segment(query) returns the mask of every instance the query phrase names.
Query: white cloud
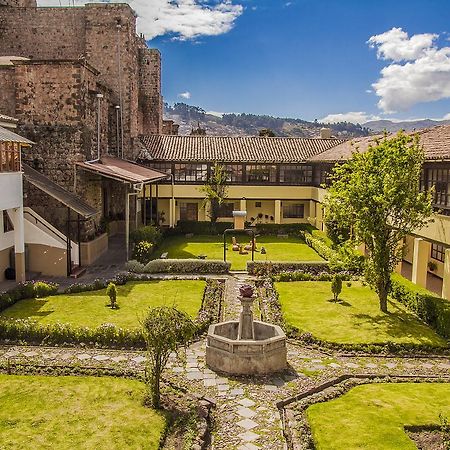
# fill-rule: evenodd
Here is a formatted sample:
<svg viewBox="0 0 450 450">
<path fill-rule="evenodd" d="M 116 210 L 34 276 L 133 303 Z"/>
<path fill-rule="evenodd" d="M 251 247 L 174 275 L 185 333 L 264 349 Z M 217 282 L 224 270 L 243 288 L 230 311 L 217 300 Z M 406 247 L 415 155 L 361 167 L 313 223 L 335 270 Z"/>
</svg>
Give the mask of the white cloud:
<svg viewBox="0 0 450 450">
<path fill-rule="evenodd" d="M 191 93 L 188 91 L 178 94 L 178 97 L 180 97 L 184 99 L 190 99 L 191 97 Z"/>
<path fill-rule="evenodd" d="M 137 28 L 139 33 L 144 33 L 147 39 L 171 33 L 175 34 L 177 39 L 184 40 L 195 39 L 201 36 L 209 36 L 218 35 L 228 32 L 233 28 L 235 20 L 243 13 L 244 7 L 239 4 L 233 4 L 231 0 L 221 0 L 212 5 L 199 0 L 128 0 L 128 2 L 138 15 Z M 38 0 L 39 6 L 67 6 L 68 0 L 42 0 Z M 124 0 L 98 0 L 105 3 L 124 3 Z M 90 1 L 88 0 L 74 0 L 76 5 L 81 5 Z"/>
<path fill-rule="evenodd" d="M 354 112 L 340 113 L 330 114 L 323 118 L 318 120 L 320 122 L 327 123 L 346 122 L 357 123 L 362 124 L 368 121 L 373 120 L 379 120 L 380 117 L 373 115 L 368 114 L 364 112 L 358 111 L 360 112 Z"/>
<path fill-rule="evenodd" d="M 222 118 L 225 113 L 226 115 L 226 113 L 214 111 L 207 111 L 206 114 L 215 116 L 221 118 Z"/>
<path fill-rule="evenodd" d="M 420 34 L 414 35 L 409 38 L 407 33 L 400 28 L 392 28 L 392 29 L 384 33 L 370 37 L 368 43 L 371 48 L 377 48 L 377 56 L 381 59 L 389 59 L 395 61 L 414 60 L 424 55 L 427 50 L 433 46 L 433 42 L 439 36 L 436 34 Z"/>
<path fill-rule="evenodd" d="M 432 34 L 420 34 L 410 37 L 400 28 L 394 28 L 387 32 L 371 37 L 368 42 L 370 46 L 377 49 L 377 56 L 381 59 L 389 59 L 394 62 L 382 69 L 378 80 L 372 86 L 376 94 L 380 99 L 377 106 L 386 113 L 390 113 L 406 110 L 418 103 L 434 101 L 450 97 L 450 47 L 437 48 L 435 41 L 438 35 Z"/>
</svg>

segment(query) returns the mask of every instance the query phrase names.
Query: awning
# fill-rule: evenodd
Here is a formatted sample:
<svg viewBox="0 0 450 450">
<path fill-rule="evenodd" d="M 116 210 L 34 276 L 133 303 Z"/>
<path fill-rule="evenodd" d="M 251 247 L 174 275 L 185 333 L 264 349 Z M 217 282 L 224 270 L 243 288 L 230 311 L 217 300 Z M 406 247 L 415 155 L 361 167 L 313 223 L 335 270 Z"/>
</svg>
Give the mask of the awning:
<svg viewBox="0 0 450 450">
<path fill-rule="evenodd" d="M 44 175 L 30 167 L 26 164 L 22 164 L 25 178 L 29 182 L 39 189 L 57 200 L 77 213 L 81 216 L 86 219 L 90 218 L 99 213 L 96 210 L 79 197 L 63 188 Z"/>
<path fill-rule="evenodd" d="M 13 142 L 28 145 L 28 146 L 35 143 L 5 128 L 0 126 L 0 142 Z"/>
<path fill-rule="evenodd" d="M 130 161 L 125 160 L 108 156 L 102 156 L 100 160 L 95 162 L 80 162 L 76 164 L 83 169 L 105 177 L 133 184 L 145 184 L 167 179 L 169 175 L 160 171 L 148 168 Z"/>
</svg>

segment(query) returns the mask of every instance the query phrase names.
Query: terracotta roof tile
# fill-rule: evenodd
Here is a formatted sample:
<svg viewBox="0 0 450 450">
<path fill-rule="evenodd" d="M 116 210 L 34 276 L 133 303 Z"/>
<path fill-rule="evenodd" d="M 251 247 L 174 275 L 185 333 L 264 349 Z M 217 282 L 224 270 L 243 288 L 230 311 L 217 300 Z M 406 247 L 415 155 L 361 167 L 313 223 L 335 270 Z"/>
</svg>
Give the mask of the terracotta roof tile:
<svg viewBox="0 0 450 450">
<path fill-rule="evenodd" d="M 309 158 L 344 142 L 342 139 L 314 139 L 270 137 L 233 137 L 152 135 L 150 136 L 142 136 L 140 140 L 143 147 L 138 158 L 142 160 L 181 161 L 191 162 L 199 161 L 242 162 L 269 163 L 297 163 L 304 162 Z"/>
</svg>

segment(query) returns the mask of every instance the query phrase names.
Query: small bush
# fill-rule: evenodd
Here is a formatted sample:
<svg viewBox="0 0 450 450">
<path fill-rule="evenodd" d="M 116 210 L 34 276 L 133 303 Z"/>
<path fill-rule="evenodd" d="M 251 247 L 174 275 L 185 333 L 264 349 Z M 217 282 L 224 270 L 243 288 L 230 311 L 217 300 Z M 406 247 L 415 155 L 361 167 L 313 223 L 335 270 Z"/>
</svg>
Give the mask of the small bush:
<svg viewBox="0 0 450 450">
<path fill-rule="evenodd" d="M 135 273 L 143 273 L 144 271 L 145 264 L 143 264 L 135 260 L 131 260 L 126 263 L 125 269 L 130 272 Z"/>
<path fill-rule="evenodd" d="M 439 334 L 446 338 L 450 338 L 450 302 L 435 295 L 425 289 L 419 287 L 408 280 L 397 274 L 393 274 L 391 278 L 391 296 L 404 305 L 418 317 L 426 323 Z"/>
<path fill-rule="evenodd" d="M 130 233 L 130 241 L 135 244 L 142 242 L 147 242 L 156 245 L 161 241 L 162 237 L 161 232 L 154 226 L 149 225 L 147 226 L 141 227 L 135 230 Z"/>
<path fill-rule="evenodd" d="M 143 273 L 174 273 L 181 274 L 185 273 L 206 274 L 221 274 L 229 272 L 231 264 L 218 260 L 206 260 L 184 259 L 164 259 L 166 260 L 157 259 L 149 262 L 144 268 Z"/>
<path fill-rule="evenodd" d="M 107 287 L 106 292 L 110 300 L 110 305 L 112 309 L 117 309 L 118 305 L 117 304 L 117 288 L 115 284 L 111 282 L 110 282 Z"/>
<path fill-rule="evenodd" d="M 34 296 L 37 298 L 41 298 L 51 296 L 56 294 L 58 290 L 58 286 L 53 283 L 48 283 L 40 281 L 34 283 Z"/>
<path fill-rule="evenodd" d="M 139 262 L 140 263 L 145 264 L 149 262 L 155 245 L 148 241 L 141 241 L 135 245 L 133 252 L 133 258 Z"/>
<path fill-rule="evenodd" d="M 337 274 L 333 276 L 333 277 L 331 285 L 331 290 L 333 294 L 333 298 L 335 302 L 337 302 L 339 298 L 339 296 L 342 290 L 342 281 L 341 277 Z"/>
</svg>

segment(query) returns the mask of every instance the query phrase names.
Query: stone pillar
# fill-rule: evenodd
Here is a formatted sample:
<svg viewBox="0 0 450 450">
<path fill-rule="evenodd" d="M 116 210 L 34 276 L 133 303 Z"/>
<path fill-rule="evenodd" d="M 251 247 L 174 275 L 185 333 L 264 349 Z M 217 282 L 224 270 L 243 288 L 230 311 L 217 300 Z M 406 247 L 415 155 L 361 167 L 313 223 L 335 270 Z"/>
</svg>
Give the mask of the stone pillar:
<svg viewBox="0 0 450 450">
<path fill-rule="evenodd" d="M 431 247 L 431 243 L 421 238 L 415 238 L 414 241 L 413 266 L 412 269 L 412 282 L 418 285 L 426 288 L 427 283 L 428 267 L 428 263 Z"/>
<path fill-rule="evenodd" d="M 441 296 L 446 299 L 450 301 L 450 248 L 447 248 L 445 251 L 444 269 L 443 276 L 443 283 L 442 292 Z"/>
<path fill-rule="evenodd" d="M 282 213 L 282 209 L 281 200 L 275 200 L 275 212 L 274 210 L 275 215 L 274 220 L 275 218 L 275 224 L 281 224 Z"/>
<path fill-rule="evenodd" d="M 25 266 L 25 253 L 24 230 L 24 225 L 23 206 L 10 210 L 10 216 L 13 223 L 14 229 L 14 240 L 15 260 L 16 282 L 22 282 L 26 281 Z"/>
<path fill-rule="evenodd" d="M 247 202 L 245 198 L 244 198 L 240 200 L 240 210 L 242 211 L 246 211 L 247 209 Z"/>
<path fill-rule="evenodd" d="M 252 310 L 251 308 L 253 301 L 253 297 L 240 297 L 241 304 L 243 309 L 240 314 L 239 326 L 238 331 L 238 340 L 254 340 L 254 331 Z"/>
<path fill-rule="evenodd" d="M 318 229 L 322 231 L 323 229 L 323 209 L 321 204 L 320 203 L 316 205 L 316 225 L 315 225 Z"/>
</svg>

